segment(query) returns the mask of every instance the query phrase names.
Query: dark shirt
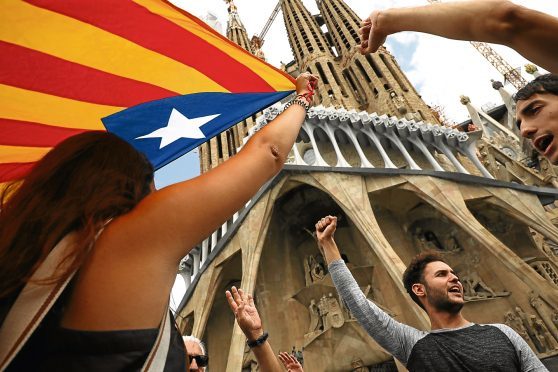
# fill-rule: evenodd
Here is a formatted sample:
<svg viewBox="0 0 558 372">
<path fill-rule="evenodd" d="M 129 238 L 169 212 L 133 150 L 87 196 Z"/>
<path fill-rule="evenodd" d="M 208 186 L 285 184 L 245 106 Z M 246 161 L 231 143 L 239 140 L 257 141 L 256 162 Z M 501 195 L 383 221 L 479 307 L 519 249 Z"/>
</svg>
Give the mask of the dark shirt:
<svg viewBox="0 0 558 372">
<path fill-rule="evenodd" d="M 8 367 L 7 372 L 22 371 L 74 371 L 78 372 L 99 371 L 107 372 L 116 371 L 140 371 L 153 346 L 158 334 L 158 329 L 123 330 L 109 331 L 83 331 L 66 329 L 59 326 L 69 288 L 66 288 L 63 294 L 57 301 L 25 345 Z M 174 325 L 171 330 L 171 340 L 164 372 L 186 371 L 186 354 L 183 339 Z M 171 313 L 171 318 L 174 324 L 174 319 Z"/>
<path fill-rule="evenodd" d="M 412 349 L 411 354 L 407 362 L 407 368 L 411 371 L 500 371 L 504 372 L 515 371 L 521 371 L 521 364 L 515 348 L 508 336 L 495 326 L 475 324 L 471 326 L 450 331 L 438 332 L 431 332 L 419 340 Z"/>
</svg>

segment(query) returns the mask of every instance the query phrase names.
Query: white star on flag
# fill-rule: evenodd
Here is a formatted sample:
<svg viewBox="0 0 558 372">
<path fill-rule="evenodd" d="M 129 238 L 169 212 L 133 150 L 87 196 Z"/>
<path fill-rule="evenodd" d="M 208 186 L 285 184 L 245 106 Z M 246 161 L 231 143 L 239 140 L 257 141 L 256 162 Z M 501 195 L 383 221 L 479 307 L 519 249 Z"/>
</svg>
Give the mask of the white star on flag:
<svg viewBox="0 0 558 372">
<path fill-rule="evenodd" d="M 201 139 L 206 137 L 200 128 L 202 126 L 221 115 L 219 114 L 206 116 L 190 119 L 185 116 L 177 110 L 173 108 L 166 127 L 160 128 L 146 135 L 138 137 L 135 139 L 152 138 L 161 138 L 159 150 L 181 138 Z"/>
</svg>

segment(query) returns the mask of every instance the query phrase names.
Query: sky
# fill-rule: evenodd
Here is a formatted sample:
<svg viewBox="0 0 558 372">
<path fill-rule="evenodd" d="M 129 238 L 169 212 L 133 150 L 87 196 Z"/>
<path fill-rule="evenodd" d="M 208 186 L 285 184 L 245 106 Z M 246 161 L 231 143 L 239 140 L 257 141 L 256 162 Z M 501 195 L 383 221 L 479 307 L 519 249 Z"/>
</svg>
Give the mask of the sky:
<svg viewBox="0 0 558 372">
<path fill-rule="evenodd" d="M 386 47 L 396 58 L 401 67 L 427 104 L 443 107 L 446 117 L 453 122 L 461 122 L 469 118 L 465 107 L 459 101 L 460 95 L 468 95 L 476 107 L 489 107 L 501 104 L 500 96 L 491 86 L 491 79 L 503 81 L 503 77 L 468 42 L 451 40 L 420 33 L 403 32 L 391 36 L 387 39 Z M 235 0 L 238 12 L 249 36 L 260 33 L 276 5 L 277 0 Z M 280 12 L 266 35 L 263 50 L 269 63 L 278 67 L 282 62 L 287 63 L 293 60 L 282 15 Z M 156 186 L 160 188 L 169 184 L 194 177 L 200 173 L 197 149 L 156 172 Z M 225 0 L 170 0 L 175 4 L 203 20 L 210 11 L 221 25 L 221 30 L 225 33 L 228 16 Z M 427 0 L 344 0 L 361 18 L 366 18 L 375 9 L 384 9 L 392 7 L 414 6 L 427 4 Z M 515 3 L 553 15 L 558 17 L 558 8 L 555 1 L 543 0 L 514 0 Z M 494 49 L 514 67 L 524 66 L 528 61 L 510 48 L 499 45 L 493 45 Z M 313 15 L 319 12 L 315 0 L 301 0 Z M 173 301 L 178 305 L 181 291 L 177 290 Z M 533 77 L 524 73 L 525 78 L 529 80 Z M 510 90 L 514 91 L 514 87 L 506 85 Z M 177 288 L 182 287 L 178 279 Z"/>
</svg>

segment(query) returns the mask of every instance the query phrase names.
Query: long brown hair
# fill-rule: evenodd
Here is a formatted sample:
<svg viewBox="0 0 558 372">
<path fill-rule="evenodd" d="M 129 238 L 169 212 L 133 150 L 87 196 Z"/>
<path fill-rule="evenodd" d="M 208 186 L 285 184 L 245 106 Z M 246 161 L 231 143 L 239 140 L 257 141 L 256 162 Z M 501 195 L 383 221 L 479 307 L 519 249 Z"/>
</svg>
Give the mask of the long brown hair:
<svg viewBox="0 0 558 372">
<path fill-rule="evenodd" d="M 13 184 L 4 189 L 0 198 L 0 299 L 13 294 L 25 284 L 36 267 L 65 235 L 73 231 L 77 232 L 77 244 L 68 258 L 69 268 L 52 279 L 52 281 L 62 280 L 82 263 L 95 236 L 105 221 L 128 212 L 149 193 L 153 177 L 153 168 L 147 159 L 129 144 L 115 135 L 105 132 L 92 131 L 71 137 L 60 143 L 40 160 L 20 184 Z"/>
</svg>

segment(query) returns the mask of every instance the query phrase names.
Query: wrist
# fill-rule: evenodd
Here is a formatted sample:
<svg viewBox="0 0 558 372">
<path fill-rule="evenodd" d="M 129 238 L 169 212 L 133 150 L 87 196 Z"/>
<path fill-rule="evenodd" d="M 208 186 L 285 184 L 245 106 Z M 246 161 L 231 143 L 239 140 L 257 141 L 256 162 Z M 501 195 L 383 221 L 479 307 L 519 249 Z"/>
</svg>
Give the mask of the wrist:
<svg viewBox="0 0 558 372">
<path fill-rule="evenodd" d="M 247 340 L 250 342 L 253 342 L 260 338 L 264 333 L 264 332 L 262 328 L 258 328 L 258 329 L 247 332 L 246 333 Z"/>
<path fill-rule="evenodd" d="M 263 332 L 261 336 L 254 340 L 247 340 L 247 345 L 249 348 L 253 348 L 258 347 L 266 343 L 267 340 L 269 336 L 268 332 Z"/>
</svg>

